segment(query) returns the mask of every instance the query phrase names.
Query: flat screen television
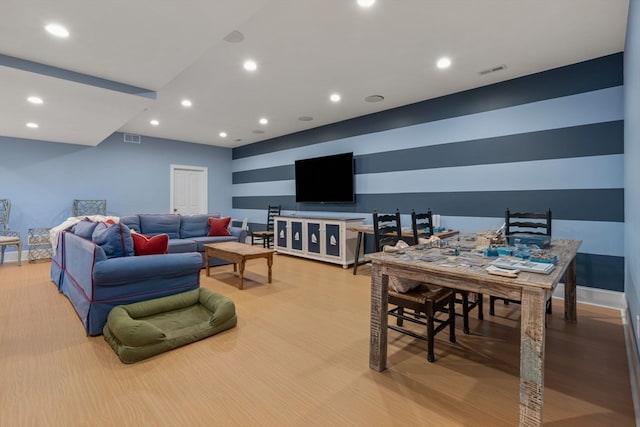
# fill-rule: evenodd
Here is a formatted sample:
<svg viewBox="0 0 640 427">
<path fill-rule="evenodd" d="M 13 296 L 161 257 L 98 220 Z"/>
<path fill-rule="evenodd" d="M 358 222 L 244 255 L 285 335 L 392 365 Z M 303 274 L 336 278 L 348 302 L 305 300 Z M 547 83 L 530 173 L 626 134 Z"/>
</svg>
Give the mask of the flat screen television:
<svg viewBox="0 0 640 427">
<path fill-rule="evenodd" d="M 334 155 L 304 159 L 295 161 L 296 203 L 351 203 L 355 202 L 354 183 L 354 167 L 353 152 Z"/>
</svg>

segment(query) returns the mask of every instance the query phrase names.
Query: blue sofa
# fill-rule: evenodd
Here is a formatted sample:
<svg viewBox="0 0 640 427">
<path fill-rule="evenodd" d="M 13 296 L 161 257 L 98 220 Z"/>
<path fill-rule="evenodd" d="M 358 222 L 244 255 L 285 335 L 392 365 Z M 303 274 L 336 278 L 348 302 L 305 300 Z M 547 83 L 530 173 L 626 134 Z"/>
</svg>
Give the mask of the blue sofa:
<svg viewBox="0 0 640 427">
<path fill-rule="evenodd" d="M 59 237 L 60 241 L 52 265 L 52 280 L 57 283 L 59 289 L 70 301 L 81 320 L 88 335 L 100 335 L 106 322 L 108 314 L 114 306 L 132 303 L 175 294 L 199 288 L 200 284 L 201 256 L 197 252 L 157 255 L 108 257 L 102 247 L 95 242 L 68 231 L 63 231 Z"/>
<path fill-rule="evenodd" d="M 208 236 L 208 215 L 139 214 L 120 218 L 119 223 L 111 227 L 99 225 L 89 231 L 85 230 L 89 223 L 84 221 L 59 234 L 56 250 L 52 258 L 51 279 L 62 293 L 69 299 L 80 318 L 88 335 L 100 335 L 106 322 L 108 314 L 113 307 L 175 294 L 199 288 L 200 282 L 200 271 L 204 266 L 204 244 L 222 241 L 245 241 L 247 231 L 236 227 L 230 227 L 231 236 Z M 134 256 L 131 228 L 140 233 L 152 235 L 165 233 L 169 235 L 169 254 Z M 228 262 L 221 260 L 211 260 L 211 266 Z"/>
<path fill-rule="evenodd" d="M 197 252 L 201 254 L 202 260 L 202 267 L 205 267 L 205 261 L 204 244 L 230 241 L 245 242 L 247 237 L 247 230 L 232 226 L 228 227 L 231 236 L 207 236 L 210 228 L 208 221 L 209 217 L 220 218 L 220 213 L 210 214 L 182 215 L 178 214 L 140 214 L 120 217 L 120 221 L 136 232 L 151 236 L 166 233 L 169 237 L 169 253 Z M 210 266 L 227 264 L 230 262 L 211 257 Z"/>
</svg>

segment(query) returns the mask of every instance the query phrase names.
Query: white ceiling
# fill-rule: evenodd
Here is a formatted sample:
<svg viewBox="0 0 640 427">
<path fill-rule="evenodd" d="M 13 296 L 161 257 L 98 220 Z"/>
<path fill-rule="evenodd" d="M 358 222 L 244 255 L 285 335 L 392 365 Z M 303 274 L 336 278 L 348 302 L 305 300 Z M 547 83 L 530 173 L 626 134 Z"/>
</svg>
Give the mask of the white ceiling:
<svg viewBox="0 0 640 427">
<path fill-rule="evenodd" d="M 354 0 L 116 0 L 98 2 L 89 0 L 0 0 L 0 135 L 94 146 L 116 131 L 226 147 L 239 146 L 303 130 L 622 51 L 625 40 L 628 0 L 377 0 L 372 8 L 359 8 Z M 60 69 L 157 92 L 156 99 L 104 87 Z M 71 34 L 66 40 L 52 37 L 42 27 L 52 21 L 67 26 Z M 442 55 L 450 56 L 453 66 L 443 72 L 434 65 Z M 246 58 L 256 59 L 259 69 L 251 74 L 241 67 Z M 242 42 L 228 42 L 223 39 L 234 30 L 245 36 Z M 32 106 L 25 98 L 37 93 L 46 103 Z M 507 69 L 483 76 L 478 72 L 505 64 Z M 368 95 L 383 95 L 385 100 L 376 103 L 364 102 Z M 341 93 L 342 101 L 333 105 L 328 99 L 331 92 Z M 194 103 L 188 110 L 179 104 L 186 97 Z M 31 120 L 40 126 L 32 130 L 24 125 Z M 261 116 L 270 119 L 267 125 L 257 124 Z M 158 127 L 148 124 L 153 117 L 161 122 Z M 300 116 L 314 117 L 311 121 L 299 121 Z M 228 133 L 227 139 L 218 136 L 222 130 Z"/>
</svg>

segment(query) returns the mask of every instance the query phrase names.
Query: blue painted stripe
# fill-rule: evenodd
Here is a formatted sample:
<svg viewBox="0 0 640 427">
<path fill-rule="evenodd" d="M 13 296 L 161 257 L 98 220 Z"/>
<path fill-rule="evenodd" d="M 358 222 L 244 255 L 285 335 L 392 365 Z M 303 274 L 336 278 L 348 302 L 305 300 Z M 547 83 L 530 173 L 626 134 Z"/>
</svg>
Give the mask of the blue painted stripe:
<svg viewBox="0 0 640 427">
<path fill-rule="evenodd" d="M 356 175 L 355 187 L 358 194 L 392 193 L 399 190 L 405 193 L 419 193 L 427 189 L 434 192 L 530 190 L 594 189 L 624 188 L 624 155 L 583 157 L 537 161 L 441 168 Z"/>
<path fill-rule="evenodd" d="M 624 292 L 624 257 L 618 257 L 578 253 L 576 259 L 576 279 L 577 285 L 615 291 Z"/>
<path fill-rule="evenodd" d="M 233 160 L 277 151 L 286 150 L 333 140 L 409 126 L 439 120 L 519 105 L 622 85 L 623 81 L 622 52 L 603 57 L 462 92 L 348 120 L 312 129 L 233 149 Z"/>
<path fill-rule="evenodd" d="M 573 189 L 583 189 L 624 188 L 624 154 L 616 155 L 584 157 L 525 162 L 429 169 L 355 175 L 355 187 L 358 194 L 392 193 L 400 189 L 405 193 L 421 193 L 426 187 L 435 192 L 482 191 Z M 280 195 L 295 195 L 295 180 L 284 180 L 249 182 L 241 184 L 235 183 L 232 192 L 232 196 L 247 197 L 267 194 Z"/>
<path fill-rule="evenodd" d="M 624 121 L 614 121 L 563 128 L 471 140 L 405 149 L 387 151 L 355 156 L 355 174 L 375 173 L 393 171 L 502 163 L 614 154 L 621 154 L 624 150 Z M 272 181 L 294 179 L 293 159 L 290 164 L 266 167 L 270 163 L 262 163 L 260 169 L 246 170 L 233 172 L 233 184 L 261 181 Z M 302 158 L 306 156 L 298 154 L 297 158 Z"/>
<path fill-rule="evenodd" d="M 4 66 L 25 71 L 74 82 L 128 94 L 135 95 L 152 99 L 156 99 L 156 92 L 151 90 L 97 77 L 60 68 L 18 58 L 0 54 L 0 66 Z"/>
<path fill-rule="evenodd" d="M 374 153 L 490 138 L 556 129 L 575 127 L 604 122 L 622 121 L 624 115 L 623 106 L 624 92 L 622 86 L 610 88 L 486 112 L 452 118 L 370 134 L 356 136 L 283 151 L 269 153 L 233 160 L 233 171 L 244 171 L 272 166 L 292 164 L 297 159 L 351 151 L 357 156 Z"/>
<path fill-rule="evenodd" d="M 373 173 L 391 171 L 501 163 L 600 155 L 624 153 L 624 126 L 622 121 L 617 121 L 567 128 L 557 129 L 461 142 L 379 153 L 356 157 L 355 169 L 357 173 Z"/>
<path fill-rule="evenodd" d="M 284 210 L 301 211 L 355 212 L 394 211 L 397 207 L 402 212 L 409 212 L 418 205 L 426 205 L 443 215 L 475 217 L 500 217 L 506 208 L 528 211 L 539 211 L 541 206 L 553 210 L 553 218 L 569 220 L 624 222 L 624 189 L 581 189 L 514 191 L 449 192 L 357 194 L 355 204 L 327 204 L 295 203 L 295 195 L 267 195 L 247 197 L 232 197 L 233 209 L 259 209 L 274 203 L 280 204 Z"/>
</svg>

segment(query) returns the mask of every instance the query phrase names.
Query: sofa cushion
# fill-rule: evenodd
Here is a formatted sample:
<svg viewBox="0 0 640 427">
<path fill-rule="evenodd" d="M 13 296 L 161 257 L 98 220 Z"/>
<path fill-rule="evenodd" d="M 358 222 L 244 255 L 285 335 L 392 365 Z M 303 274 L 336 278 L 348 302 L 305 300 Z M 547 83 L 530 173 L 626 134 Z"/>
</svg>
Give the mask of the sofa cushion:
<svg viewBox="0 0 640 427">
<path fill-rule="evenodd" d="M 197 247 L 196 242 L 192 239 L 169 239 L 168 253 L 178 253 L 197 252 Z"/>
<path fill-rule="evenodd" d="M 230 236 L 231 234 L 228 228 L 231 218 L 229 217 L 219 218 L 211 218 L 207 219 L 210 227 L 207 236 Z"/>
<path fill-rule="evenodd" d="M 90 220 L 91 219 L 86 218 L 81 221 L 77 223 L 72 227 L 71 231 L 75 234 L 86 239 L 90 240 L 92 239 L 92 235 L 98 223 Z"/>
<path fill-rule="evenodd" d="M 139 214 L 140 228 L 140 232 L 149 235 L 154 235 L 167 233 L 170 239 L 176 238 L 180 238 L 180 215 L 170 214 Z"/>
<path fill-rule="evenodd" d="M 164 254 L 168 252 L 168 245 L 169 239 L 167 234 L 161 234 L 153 236 L 149 236 L 138 233 L 132 233 L 132 237 L 134 246 L 134 252 L 136 256 L 147 255 Z"/>
<path fill-rule="evenodd" d="M 121 223 L 110 225 L 104 223 L 100 223 L 96 226 L 92 236 L 92 241 L 103 249 L 107 258 L 130 256 L 134 255 L 133 242 L 129 228 L 125 225 Z"/>
<path fill-rule="evenodd" d="M 180 238 L 187 238 L 205 236 L 209 231 L 208 217 L 219 218 L 221 214 L 217 213 L 215 214 L 207 214 L 185 215 L 180 215 Z"/>
<path fill-rule="evenodd" d="M 120 217 L 120 222 L 125 224 L 126 225 L 132 230 L 138 233 L 141 233 L 140 223 L 139 216 L 137 215 L 127 215 L 129 216 L 124 216 Z"/>
</svg>

